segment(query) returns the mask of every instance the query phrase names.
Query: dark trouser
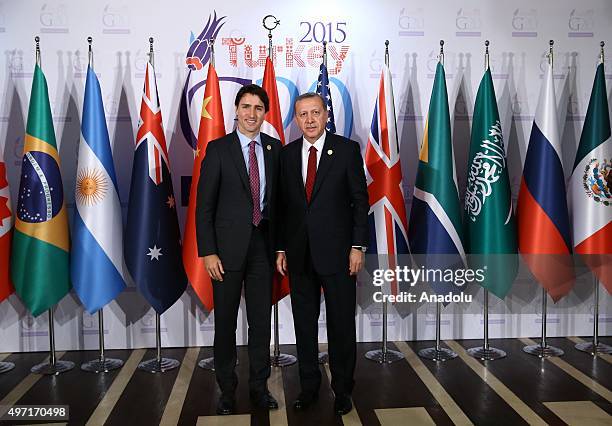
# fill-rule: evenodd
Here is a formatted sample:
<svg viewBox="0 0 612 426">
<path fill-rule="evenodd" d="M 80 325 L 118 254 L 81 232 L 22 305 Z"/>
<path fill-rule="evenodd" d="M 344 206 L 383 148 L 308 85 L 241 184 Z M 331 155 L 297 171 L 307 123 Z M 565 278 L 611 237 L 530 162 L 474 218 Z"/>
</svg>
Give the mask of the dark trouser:
<svg viewBox="0 0 612 426">
<path fill-rule="evenodd" d="M 330 275 L 318 275 L 312 265 L 312 260 L 308 248 L 303 272 L 291 274 L 291 299 L 297 347 L 301 388 L 303 393 L 318 393 L 321 381 L 321 375 L 318 362 L 318 323 L 320 300 L 322 286 L 325 296 L 330 371 L 332 376 L 331 386 L 336 395 L 351 393 L 354 385 L 353 377 L 356 359 L 356 330 L 355 323 L 356 281 L 354 276 L 349 276 L 347 259 L 347 271 Z"/>
<path fill-rule="evenodd" d="M 265 229 L 253 228 L 245 266 L 241 271 L 225 271 L 222 282 L 213 281 L 214 312 L 215 318 L 214 359 L 216 379 L 223 394 L 234 394 L 238 380 L 235 370 L 236 360 L 236 338 L 237 318 L 243 282 L 244 282 L 248 327 L 248 350 L 250 370 L 249 385 L 251 391 L 263 391 L 266 387 L 266 382 L 270 374 L 270 342 L 272 282 L 272 266 L 269 260 L 266 241 L 267 235 Z"/>
</svg>

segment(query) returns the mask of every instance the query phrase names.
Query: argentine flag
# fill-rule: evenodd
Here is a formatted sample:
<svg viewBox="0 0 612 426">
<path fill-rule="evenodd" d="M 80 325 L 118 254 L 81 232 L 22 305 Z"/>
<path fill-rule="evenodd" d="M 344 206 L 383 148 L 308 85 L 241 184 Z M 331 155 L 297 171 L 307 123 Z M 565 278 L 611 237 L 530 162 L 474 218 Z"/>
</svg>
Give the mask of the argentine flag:
<svg viewBox="0 0 612 426">
<path fill-rule="evenodd" d="M 73 242 L 71 262 L 71 276 L 74 288 L 87 311 L 92 314 L 114 299 L 126 286 L 129 276 L 125 265 L 123 251 L 123 229 L 120 203 L 115 172 L 99 83 L 96 75 L 92 68 L 88 66 L 81 128 L 82 136 L 79 147 L 75 196 L 76 208 L 73 231 Z"/>
</svg>

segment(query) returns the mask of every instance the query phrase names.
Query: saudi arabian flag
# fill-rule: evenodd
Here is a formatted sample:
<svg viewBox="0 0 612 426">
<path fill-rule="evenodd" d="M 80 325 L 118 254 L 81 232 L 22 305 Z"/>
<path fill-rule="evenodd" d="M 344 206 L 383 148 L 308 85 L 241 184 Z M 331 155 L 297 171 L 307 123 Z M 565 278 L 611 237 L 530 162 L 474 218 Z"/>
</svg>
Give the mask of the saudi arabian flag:
<svg viewBox="0 0 612 426">
<path fill-rule="evenodd" d="M 468 167 L 467 187 L 465 198 L 464 242 L 471 269 L 486 268 L 485 279 L 481 285 L 500 298 L 504 298 L 510 289 L 517 273 L 518 264 L 517 251 L 516 226 L 513 210 L 504 143 L 491 73 L 488 67 L 479 85 L 474 111 Z"/>
<path fill-rule="evenodd" d="M 71 287 L 69 277 L 69 246 L 68 221 L 64 200 L 63 187 L 46 80 L 40 67 L 35 65 L 24 146 L 20 186 L 15 208 L 16 216 L 11 262 L 11 276 L 17 293 L 27 308 L 36 316 L 48 310 L 62 299 L 69 291 Z"/>
<path fill-rule="evenodd" d="M 569 200 L 572 225 L 574 250 L 580 255 L 608 291 L 612 295 L 612 139 L 604 69 L 604 64 L 598 64 L 592 91 L 569 185 Z"/>
</svg>

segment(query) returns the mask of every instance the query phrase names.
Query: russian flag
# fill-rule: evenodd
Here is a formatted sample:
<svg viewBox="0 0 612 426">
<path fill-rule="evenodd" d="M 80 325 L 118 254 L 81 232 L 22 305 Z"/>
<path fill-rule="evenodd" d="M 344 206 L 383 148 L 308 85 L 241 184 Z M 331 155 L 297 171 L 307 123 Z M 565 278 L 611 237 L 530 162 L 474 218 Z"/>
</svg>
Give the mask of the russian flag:
<svg viewBox="0 0 612 426">
<path fill-rule="evenodd" d="M 523 170 L 517 208 L 519 250 L 535 278 L 546 290 L 555 302 L 571 291 L 575 280 L 571 248 L 570 230 L 566 194 L 566 187 L 561 159 L 562 155 L 551 64 L 549 64 L 544 79 L 531 133 Z"/>
</svg>

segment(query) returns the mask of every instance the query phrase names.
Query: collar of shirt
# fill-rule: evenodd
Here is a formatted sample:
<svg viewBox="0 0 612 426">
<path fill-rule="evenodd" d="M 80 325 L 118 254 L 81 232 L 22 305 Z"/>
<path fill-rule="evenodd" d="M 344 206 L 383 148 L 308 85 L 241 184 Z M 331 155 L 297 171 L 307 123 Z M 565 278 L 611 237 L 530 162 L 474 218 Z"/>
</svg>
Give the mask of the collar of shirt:
<svg viewBox="0 0 612 426">
<path fill-rule="evenodd" d="M 256 141 L 257 145 L 261 146 L 261 133 L 259 133 L 252 139 L 243 134 L 237 129 L 236 130 L 240 143 L 241 147 L 243 150 L 248 149 L 249 145 L 252 140 Z"/>
<path fill-rule="evenodd" d="M 322 135 L 312 144 L 309 142 L 304 138 L 303 139 L 303 145 L 302 149 L 304 154 L 308 155 L 310 147 L 313 146 L 317 149 L 317 157 L 319 157 L 321 152 L 322 152 L 325 141 L 326 136 L 326 132 L 324 131 Z"/>
</svg>

